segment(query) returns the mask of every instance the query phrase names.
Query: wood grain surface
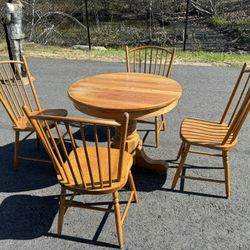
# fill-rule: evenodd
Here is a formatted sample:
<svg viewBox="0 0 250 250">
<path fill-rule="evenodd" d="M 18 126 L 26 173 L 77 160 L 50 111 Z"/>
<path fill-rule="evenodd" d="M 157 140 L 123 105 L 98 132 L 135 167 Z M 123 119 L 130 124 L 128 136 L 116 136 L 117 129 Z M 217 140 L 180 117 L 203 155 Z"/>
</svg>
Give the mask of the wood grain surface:
<svg viewBox="0 0 250 250">
<path fill-rule="evenodd" d="M 71 85 L 68 90 L 68 94 L 71 100 L 77 105 L 79 110 L 79 105 L 94 108 L 98 110 L 105 110 L 111 112 L 127 112 L 148 111 L 162 108 L 171 104 L 179 99 L 182 94 L 182 89 L 177 81 L 164 77 L 156 75 L 152 75 L 141 73 L 110 73 L 108 74 L 102 74 L 89 77 L 80 80 Z"/>
</svg>

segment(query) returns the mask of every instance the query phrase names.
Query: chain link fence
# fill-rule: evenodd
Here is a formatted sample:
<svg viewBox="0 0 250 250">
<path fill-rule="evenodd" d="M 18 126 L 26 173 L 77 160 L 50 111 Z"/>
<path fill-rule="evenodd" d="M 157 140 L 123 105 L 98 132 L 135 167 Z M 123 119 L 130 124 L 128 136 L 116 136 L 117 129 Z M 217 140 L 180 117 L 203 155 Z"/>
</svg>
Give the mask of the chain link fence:
<svg viewBox="0 0 250 250">
<path fill-rule="evenodd" d="M 126 45 L 134 46 L 142 44 L 155 44 L 163 46 L 182 48 L 184 40 L 184 34 L 186 15 L 187 0 L 115 0 L 111 1 L 105 0 L 88 0 L 88 5 L 91 41 L 94 46 L 118 47 Z M 250 51 L 250 0 L 189 0 L 188 23 L 186 47 L 189 50 L 226 51 Z M 24 3 L 24 18 L 23 23 L 27 41 L 48 45 L 71 46 L 78 44 L 87 45 L 88 41 L 86 23 L 85 4 L 86 0 L 27 0 L 22 2 Z M 6 1 L 0 0 L 1 14 L 4 10 L 4 6 Z M 0 31 L 1 37 L 5 36 L 1 26 Z"/>
</svg>

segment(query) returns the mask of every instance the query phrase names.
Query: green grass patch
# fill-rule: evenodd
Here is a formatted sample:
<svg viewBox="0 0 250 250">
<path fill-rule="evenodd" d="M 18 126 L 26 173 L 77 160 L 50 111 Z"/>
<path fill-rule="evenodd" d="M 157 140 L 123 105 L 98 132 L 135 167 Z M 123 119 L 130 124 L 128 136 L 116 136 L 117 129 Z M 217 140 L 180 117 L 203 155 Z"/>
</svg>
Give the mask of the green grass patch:
<svg viewBox="0 0 250 250">
<path fill-rule="evenodd" d="M 187 62 L 194 63 L 208 63 L 214 65 L 241 65 L 246 62 L 250 64 L 250 53 L 244 53 L 240 54 L 234 53 L 228 53 L 220 52 L 222 53 L 216 52 L 207 52 L 201 51 L 195 52 L 185 51 L 178 51 L 177 54 L 177 58 L 180 62 L 189 63 Z"/>
<path fill-rule="evenodd" d="M 221 27 L 229 23 L 227 22 L 229 21 L 225 20 L 227 19 L 220 16 L 213 16 L 209 18 L 208 21 L 209 23 L 215 27 Z"/>
<path fill-rule="evenodd" d="M 28 57 L 53 58 L 75 60 L 95 61 L 118 62 L 125 62 L 125 52 L 123 48 L 117 49 L 98 50 L 84 51 L 75 49 L 53 46 L 45 46 L 33 43 L 24 43 L 24 54 Z M 221 53 L 211 52 L 197 51 L 197 52 L 177 50 L 176 58 L 174 63 L 181 64 L 199 64 L 222 65 L 233 65 L 231 66 L 241 65 L 246 62 L 250 65 L 250 52 L 246 53 L 239 54 L 235 53 Z M 6 44 L 4 40 L 0 40 L 0 49 L 4 49 L 3 50 L 0 55 L 7 55 Z"/>
<path fill-rule="evenodd" d="M 225 18 L 221 16 L 211 16 L 208 20 L 209 23 L 215 27 L 222 27 L 226 25 L 246 26 L 249 26 L 250 24 L 250 17 L 240 17 L 240 16 L 236 18 L 230 19 Z"/>
</svg>

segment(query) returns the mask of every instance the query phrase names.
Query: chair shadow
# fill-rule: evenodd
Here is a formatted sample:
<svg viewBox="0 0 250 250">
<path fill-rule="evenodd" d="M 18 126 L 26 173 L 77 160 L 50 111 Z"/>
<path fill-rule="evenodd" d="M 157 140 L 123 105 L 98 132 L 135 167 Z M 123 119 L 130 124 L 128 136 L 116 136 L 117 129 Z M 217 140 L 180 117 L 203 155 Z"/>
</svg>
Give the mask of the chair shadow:
<svg viewBox="0 0 250 250">
<path fill-rule="evenodd" d="M 10 239 L 17 240 L 25 240 L 37 238 L 47 233 L 51 227 L 55 216 L 58 210 L 58 199 L 54 197 L 46 196 L 48 197 L 43 197 L 27 195 L 14 195 L 10 196 L 3 200 L 0 207 L 0 240 Z"/>
<path fill-rule="evenodd" d="M 185 186 L 185 179 L 181 179 L 180 182 L 180 186 L 179 190 L 168 188 L 163 187 L 167 179 L 167 175 L 163 176 L 159 175 L 156 171 L 144 169 L 136 166 L 135 165 L 132 169 L 132 173 L 134 178 L 137 191 L 146 192 L 152 192 L 157 190 L 183 194 L 188 195 L 199 196 L 203 197 L 218 198 L 226 199 L 226 196 L 217 195 L 205 193 L 198 192 L 186 191 L 184 190 Z M 187 168 L 185 167 L 183 170 L 182 175 L 186 175 L 185 174 Z M 207 169 L 219 169 L 221 168 L 207 167 L 205 168 Z M 195 166 L 191 165 L 189 165 L 195 167 L 193 168 L 203 168 L 205 167 Z M 169 168 L 176 168 L 173 166 L 169 166 Z M 168 161 L 168 163 L 170 162 L 172 161 Z M 184 166 L 190 166 L 186 165 Z"/>
<path fill-rule="evenodd" d="M 66 235 L 61 235 L 60 237 L 55 233 L 49 232 L 59 208 L 59 195 L 40 197 L 41 196 L 22 195 L 12 195 L 3 200 L 0 207 L 0 240 L 4 240 L 8 239 L 15 240 L 26 240 L 33 239 L 44 236 L 67 240 L 98 246 L 113 248 L 119 248 L 118 245 L 100 241 L 98 239 L 109 216 L 108 212 L 105 213 L 92 239 L 88 239 Z M 111 202 L 96 202 L 91 205 L 107 206 L 110 210 L 114 204 Z M 121 204 L 125 204 L 126 202 L 122 200 Z"/>
<path fill-rule="evenodd" d="M 87 239 L 73 236 L 63 235 L 63 234 L 59 237 L 57 234 L 48 232 L 50 233 L 45 234 L 45 236 L 55 238 L 71 241 L 80 243 L 87 244 L 95 246 L 100 246 L 110 248 L 114 248 L 119 249 L 119 247 L 117 245 L 110 243 L 100 241 L 96 241 L 91 239 Z"/>
<path fill-rule="evenodd" d="M 227 199 L 226 196 L 217 195 L 204 193 L 196 192 L 188 191 L 184 191 L 181 187 L 180 190 L 175 190 L 168 188 L 164 188 L 160 190 L 170 192 L 183 194 L 185 195 L 189 195 L 198 196 L 205 197 L 214 198 Z"/>
<path fill-rule="evenodd" d="M 59 237 L 57 234 L 49 232 L 45 234 L 48 237 L 58 238 L 60 239 L 87 244 L 88 244 L 96 246 L 101 246 L 111 248 L 119 248 L 118 245 L 101 241 L 98 241 L 98 239 L 106 222 L 110 213 L 106 212 L 105 213 L 97 229 L 95 234 L 92 239 L 88 239 L 72 236 L 67 235 L 63 235 L 63 234 Z M 104 205 L 108 204 L 108 206 L 107 208 L 111 209 L 113 205 L 114 204 L 109 202 L 107 203 L 94 203 L 91 205 Z"/>
<path fill-rule="evenodd" d="M 157 148 L 157 146 L 155 145 L 146 144 L 145 142 L 150 132 L 155 132 L 155 130 L 151 130 L 147 129 L 147 130 L 140 129 L 136 131 L 141 132 L 145 132 L 145 133 L 142 139 L 143 145 L 144 147 Z"/>
<path fill-rule="evenodd" d="M 184 192 L 185 184 L 185 179 L 180 179 L 180 186 L 179 190 L 175 190 L 168 188 L 164 188 L 161 190 L 171 192 L 184 194 L 189 195 L 199 196 L 206 197 L 215 198 L 219 198 L 226 199 L 226 196 L 217 195 L 204 193 L 199 192 L 185 191 Z M 187 168 L 188 169 L 223 169 L 223 167 L 216 167 L 200 166 L 185 164 L 183 169 L 181 175 L 185 176 Z M 168 163 L 175 164 L 177 165 L 175 166 L 173 166 L 169 165 L 169 168 L 177 168 L 178 166 L 178 162 L 175 160 L 168 160 Z"/>
<path fill-rule="evenodd" d="M 0 173 L 1 171 L 0 180 L 0 192 L 18 192 L 39 189 L 48 187 L 57 184 L 56 176 L 52 164 L 47 163 L 43 163 L 31 161 L 20 160 L 17 172 L 13 168 L 13 159 L 14 143 L 11 143 L 0 147 Z M 21 155 L 26 156 L 43 159 L 50 160 L 47 154 L 41 145 L 39 151 L 35 145 L 35 139 L 30 139 L 22 142 L 20 150 Z"/>
<path fill-rule="evenodd" d="M 185 164 L 184 168 L 187 169 L 203 169 L 207 170 L 212 169 L 210 170 L 216 169 L 214 170 L 225 169 L 222 167 L 215 167 L 205 166 L 201 166 L 189 164 Z M 167 162 L 176 165 L 174 166 L 169 165 L 169 168 L 175 168 L 177 169 L 179 163 L 175 160 L 167 160 Z"/>
</svg>

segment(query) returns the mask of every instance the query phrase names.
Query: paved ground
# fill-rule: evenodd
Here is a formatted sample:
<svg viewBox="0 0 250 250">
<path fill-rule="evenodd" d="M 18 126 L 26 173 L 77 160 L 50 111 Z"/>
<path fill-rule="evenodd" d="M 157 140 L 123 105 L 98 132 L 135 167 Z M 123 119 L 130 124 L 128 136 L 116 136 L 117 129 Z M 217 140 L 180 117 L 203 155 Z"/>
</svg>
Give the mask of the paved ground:
<svg viewBox="0 0 250 250">
<path fill-rule="evenodd" d="M 176 164 L 171 161 L 167 177 L 158 175 L 154 172 L 135 168 L 133 171 L 140 201 L 138 204 L 132 204 L 123 228 L 125 241 L 125 249 L 250 249 L 250 243 L 250 188 L 249 159 L 250 123 L 248 119 L 241 132 L 238 146 L 231 154 L 231 182 L 232 196 L 230 200 L 224 199 L 224 184 L 219 184 L 190 181 L 185 181 L 183 192 L 178 184 L 176 193 L 170 190 L 172 179 L 176 169 Z M 52 167 L 48 165 L 25 162 L 21 162 L 19 172 L 14 172 L 12 168 L 12 161 L 14 134 L 11 128 L 11 124 L 5 112 L 0 106 L 0 202 L 0 249 L 103 249 L 116 248 L 117 244 L 116 233 L 113 214 L 107 216 L 100 212 L 71 208 L 66 214 L 62 238 L 57 238 L 56 232 L 59 188 Z M 177 108 L 167 115 L 168 131 L 161 134 L 161 145 L 159 149 L 154 148 L 154 133 L 149 133 L 145 142 L 147 152 L 152 158 L 170 160 L 175 158 L 180 142 L 178 131 L 181 120 L 186 117 L 192 116 L 217 120 L 221 116 L 230 92 L 239 72 L 239 68 L 184 66 L 178 65 L 173 67 L 173 77 L 181 83 L 184 93 Z M 126 66 L 122 64 L 57 60 L 30 59 L 29 63 L 34 77 L 41 102 L 44 107 L 59 107 L 68 109 L 71 115 L 83 115 L 76 111 L 67 96 L 67 89 L 72 82 L 84 76 L 102 72 L 123 71 Z M 187 162 L 191 168 L 188 172 L 210 177 L 223 177 L 222 161 L 211 157 L 191 155 Z M 24 151 L 36 154 L 33 139 L 24 146 Z M 95 197 L 98 202 L 111 200 L 110 196 Z M 140 127 L 141 136 L 144 136 L 146 131 L 150 127 Z M 121 200 L 127 198 L 127 192 L 121 192 Z M 81 200 L 90 200 L 87 196 Z"/>
</svg>

